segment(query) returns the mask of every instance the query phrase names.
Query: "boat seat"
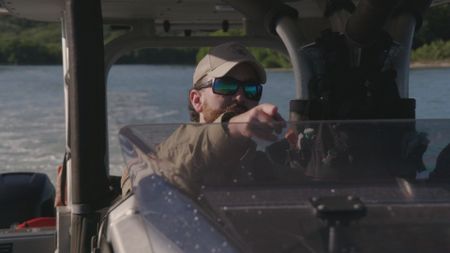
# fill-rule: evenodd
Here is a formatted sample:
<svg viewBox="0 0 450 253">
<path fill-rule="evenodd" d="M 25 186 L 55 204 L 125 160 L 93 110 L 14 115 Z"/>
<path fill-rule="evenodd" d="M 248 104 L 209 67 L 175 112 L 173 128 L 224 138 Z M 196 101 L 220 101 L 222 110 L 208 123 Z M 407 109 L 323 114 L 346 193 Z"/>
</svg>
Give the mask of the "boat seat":
<svg viewBox="0 0 450 253">
<path fill-rule="evenodd" d="M 27 172 L 21 172 L 17 173 L 4 173 L 0 174 L 0 228 L 7 228 L 30 219 L 38 217 L 55 217 L 55 209 L 53 204 L 55 196 L 55 189 L 51 182 L 46 174 Z"/>
</svg>

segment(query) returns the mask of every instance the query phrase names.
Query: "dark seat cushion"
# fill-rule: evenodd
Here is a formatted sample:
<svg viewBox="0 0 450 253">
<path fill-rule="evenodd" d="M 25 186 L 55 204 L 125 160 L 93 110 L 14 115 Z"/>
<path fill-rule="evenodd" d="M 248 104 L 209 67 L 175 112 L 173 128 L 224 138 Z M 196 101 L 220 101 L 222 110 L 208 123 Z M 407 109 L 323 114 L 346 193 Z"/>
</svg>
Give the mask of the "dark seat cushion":
<svg viewBox="0 0 450 253">
<path fill-rule="evenodd" d="M 55 189 L 51 182 L 46 174 L 26 172 L 22 172 L 18 173 L 6 173 L 0 174 L 0 228 L 5 228 L 9 227 L 13 224 L 19 223 L 35 217 L 51 217 L 55 216 L 55 210 L 53 204 L 55 193 Z"/>
</svg>

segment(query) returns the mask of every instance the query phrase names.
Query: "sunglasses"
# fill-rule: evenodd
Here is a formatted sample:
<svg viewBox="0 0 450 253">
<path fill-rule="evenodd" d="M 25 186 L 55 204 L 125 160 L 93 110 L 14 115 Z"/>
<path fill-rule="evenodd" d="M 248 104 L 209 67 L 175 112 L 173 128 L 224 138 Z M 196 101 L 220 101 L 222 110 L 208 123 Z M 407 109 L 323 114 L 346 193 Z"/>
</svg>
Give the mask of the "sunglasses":
<svg viewBox="0 0 450 253">
<path fill-rule="evenodd" d="M 262 95 L 263 86 L 259 83 L 253 82 L 243 82 L 236 80 L 232 78 L 215 78 L 209 82 L 207 86 L 201 88 L 212 87 L 214 94 L 225 95 L 233 95 L 237 93 L 240 87 L 242 87 L 244 94 L 246 98 L 252 100 L 259 101 Z"/>
</svg>

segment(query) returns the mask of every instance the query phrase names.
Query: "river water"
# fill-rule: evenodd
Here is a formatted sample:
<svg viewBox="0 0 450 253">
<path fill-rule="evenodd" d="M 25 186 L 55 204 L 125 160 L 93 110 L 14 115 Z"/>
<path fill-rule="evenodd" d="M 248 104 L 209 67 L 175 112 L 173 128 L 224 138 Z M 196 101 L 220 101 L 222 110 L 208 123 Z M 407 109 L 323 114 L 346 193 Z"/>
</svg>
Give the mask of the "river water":
<svg viewBox="0 0 450 253">
<path fill-rule="evenodd" d="M 62 160 L 65 146 L 64 123 L 64 111 L 62 66 L 0 66 L 0 172 L 21 171 L 38 171 L 50 174 L 52 181 L 57 166 Z M 189 121 L 187 106 L 187 91 L 191 85 L 194 66 L 140 65 L 117 65 L 111 69 L 108 79 L 108 100 L 110 156 L 110 169 L 113 174 L 120 174 L 122 163 L 118 145 L 117 134 L 120 128 L 126 124 L 143 123 L 172 123 Z M 450 68 L 439 69 L 420 69 L 412 70 L 410 76 L 410 97 L 417 98 L 416 118 L 450 118 Z M 294 96 L 294 79 L 292 71 L 268 71 L 268 81 L 261 101 L 278 105 L 280 113 L 287 119 L 289 99 Z"/>
</svg>

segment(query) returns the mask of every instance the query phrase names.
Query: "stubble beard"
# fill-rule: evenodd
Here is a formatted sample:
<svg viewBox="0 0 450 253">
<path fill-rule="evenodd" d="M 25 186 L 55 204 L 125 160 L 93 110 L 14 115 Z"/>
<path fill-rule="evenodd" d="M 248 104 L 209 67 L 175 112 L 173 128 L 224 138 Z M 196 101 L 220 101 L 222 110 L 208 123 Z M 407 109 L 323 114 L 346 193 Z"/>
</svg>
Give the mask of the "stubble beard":
<svg viewBox="0 0 450 253">
<path fill-rule="evenodd" d="M 241 104 L 235 101 L 234 100 L 231 104 L 222 109 L 215 110 L 210 108 L 210 107 L 206 102 L 204 105 L 203 115 L 206 123 L 211 123 L 215 121 L 218 117 L 224 113 L 228 112 L 232 112 L 236 114 L 237 115 L 241 114 L 249 110 L 249 108 L 243 104 Z"/>
</svg>

